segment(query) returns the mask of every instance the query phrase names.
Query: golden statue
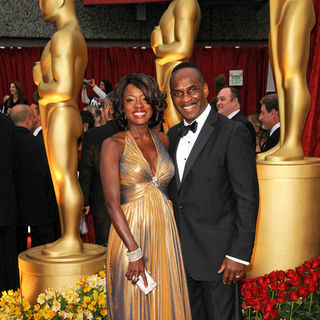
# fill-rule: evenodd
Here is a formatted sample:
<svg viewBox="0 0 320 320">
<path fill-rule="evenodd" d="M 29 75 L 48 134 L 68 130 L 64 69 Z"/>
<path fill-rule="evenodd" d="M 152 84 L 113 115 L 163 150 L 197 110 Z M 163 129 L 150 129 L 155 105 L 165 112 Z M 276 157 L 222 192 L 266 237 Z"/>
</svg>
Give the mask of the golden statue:
<svg viewBox="0 0 320 320">
<path fill-rule="evenodd" d="M 41 61 L 36 63 L 33 69 L 34 84 L 38 85 L 38 91 L 41 98 L 39 102 L 44 140 L 60 215 L 61 231 L 62 236 L 54 243 L 46 245 L 42 252 L 43 255 L 51 257 L 64 257 L 78 254 L 83 251 L 83 246 L 79 232 L 79 228 L 83 205 L 83 195 L 77 177 L 77 166 L 78 162 L 77 141 L 83 130 L 82 123 L 77 104 L 79 92 L 87 63 L 87 47 L 77 20 L 74 7 L 74 0 L 40 0 L 40 9 L 46 21 L 54 23 L 57 30 L 47 44 L 41 56 Z"/>
<path fill-rule="evenodd" d="M 151 35 L 151 46 L 156 56 L 156 67 L 157 81 L 161 90 L 167 94 L 167 107 L 164 118 L 165 120 L 164 127 L 166 132 L 171 127 L 181 121 L 181 117 L 173 105 L 170 95 L 170 87 L 169 82 L 172 69 L 180 63 L 189 59 L 192 55 L 193 47 L 198 31 L 201 19 L 201 11 L 197 0 L 173 0 L 160 19 L 159 25 L 155 27 Z"/>
<path fill-rule="evenodd" d="M 307 85 L 306 78 L 306 73 L 308 64 L 310 41 L 310 33 L 315 23 L 315 15 L 312 0 L 270 0 L 270 24 L 269 47 L 270 58 L 275 78 L 279 102 L 280 125 L 280 142 L 273 148 L 264 153 L 258 154 L 257 159 L 272 161 L 281 161 L 300 160 L 304 159 L 303 150 L 301 144 L 301 138 L 306 119 L 310 106 L 310 96 Z"/>
</svg>

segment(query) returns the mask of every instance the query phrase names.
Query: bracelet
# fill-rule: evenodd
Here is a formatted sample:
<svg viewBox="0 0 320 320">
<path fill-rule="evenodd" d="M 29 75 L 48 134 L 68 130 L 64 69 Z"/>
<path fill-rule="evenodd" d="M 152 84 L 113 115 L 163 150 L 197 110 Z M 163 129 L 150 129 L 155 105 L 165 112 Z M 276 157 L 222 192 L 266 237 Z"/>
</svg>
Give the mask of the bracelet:
<svg viewBox="0 0 320 320">
<path fill-rule="evenodd" d="M 127 251 L 126 254 L 128 258 L 129 262 L 134 262 L 142 258 L 143 256 L 141 248 L 140 247 L 138 248 L 134 251 L 131 252 Z"/>
</svg>

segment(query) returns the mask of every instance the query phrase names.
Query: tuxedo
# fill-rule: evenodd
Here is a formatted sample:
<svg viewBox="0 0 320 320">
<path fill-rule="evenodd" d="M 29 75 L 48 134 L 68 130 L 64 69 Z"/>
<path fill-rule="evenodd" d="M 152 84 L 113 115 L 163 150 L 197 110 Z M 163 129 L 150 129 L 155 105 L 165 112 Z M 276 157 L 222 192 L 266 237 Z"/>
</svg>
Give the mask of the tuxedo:
<svg viewBox="0 0 320 320">
<path fill-rule="evenodd" d="M 268 135 L 268 137 L 266 141 L 263 144 L 261 148 L 261 152 L 264 152 L 274 147 L 279 142 L 280 136 L 280 128 L 278 128 L 271 134 L 273 135 Z"/>
<path fill-rule="evenodd" d="M 169 186 L 169 194 L 173 204 L 176 221 L 179 232 L 184 262 L 188 277 L 196 281 L 211 282 L 215 285 L 222 282 L 222 275 L 217 274 L 222 262 L 226 255 L 249 262 L 251 257 L 254 242 L 256 221 L 259 203 L 259 197 L 254 150 L 251 143 L 252 138 L 247 128 L 240 122 L 231 120 L 215 111 L 211 110 L 197 138 L 185 165 L 183 175 L 180 179 L 177 171 Z M 180 138 L 178 132 L 183 122 L 170 129 L 168 133 L 170 140 L 170 153 L 177 169 L 177 162 L 176 153 Z M 227 314 L 224 318 L 216 315 L 213 319 L 231 319 Z M 224 307 L 215 305 L 224 312 Z M 189 285 L 189 294 L 192 296 L 191 289 Z M 241 310 L 238 303 L 239 315 Z M 200 315 L 197 319 L 203 319 Z M 229 290 L 227 286 L 222 286 Z"/>
<path fill-rule="evenodd" d="M 57 237 L 58 210 L 45 150 L 43 139 L 34 136 L 27 128 L 17 126 L 15 130 L 14 157 L 14 179 L 16 188 L 18 216 L 18 251 L 20 252 L 26 249 L 27 226 L 31 226 L 32 247 L 54 241 L 58 238 Z"/>
<path fill-rule="evenodd" d="M 16 195 L 13 177 L 13 155 L 14 133 L 14 124 L 8 117 L 0 113 L 0 147 L 1 151 L 0 156 L 0 235 L 0 275 L 0 292 L 9 290 L 10 289 L 16 289 L 18 286 L 18 275 L 17 252 L 16 229 L 17 218 L 16 203 Z"/>
<path fill-rule="evenodd" d="M 102 126 L 93 128 L 85 132 L 83 142 L 82 144 L 81 157 L 79 164 L 79 180 L 84 196 L 84 206 L 90 205 L 90 212 L 93 216 L 94 220 L 95 238 L 97 244 L 106 245 L 107 243 L 108 235 L 111 222 L 104 203 L 104 199 L 101 182 L 100 173 L 100 155 L 102 143 L 104 140 L 110 137 L 118 131 L 117 125 L 111 120 Z"/>
<path fill-rule="evenodd" d="M 245 116 L 240 110 L 238 113 L 231 118 L 231 120 L 242 122 L 247 128 L 249 130 L 251 137 L 251 139 L 253 143 L 254 151 L 256 147 L 256 133 L 254 128 L 250 121 Z"/>
</svg>

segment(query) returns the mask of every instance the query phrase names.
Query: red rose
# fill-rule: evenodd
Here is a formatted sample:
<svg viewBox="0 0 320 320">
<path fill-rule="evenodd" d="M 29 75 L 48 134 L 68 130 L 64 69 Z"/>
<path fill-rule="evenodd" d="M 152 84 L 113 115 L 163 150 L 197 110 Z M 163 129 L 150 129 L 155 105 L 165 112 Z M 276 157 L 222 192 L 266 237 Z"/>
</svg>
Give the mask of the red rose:
<svg viewBox="0 0 320 320">
<path fill-rule="evenodd" d="M 297 274 L 299 274 L 301 276 L 304 272 L 304 267 L 302 266 L 298 266 L 296 269 Z"/>
<path fill-rule="evenodd" d="M 259 311 L 261 308 L 260 301 L 258 299 L 254 299 L 252 306 L 253 309 L 257 311 Z"/>
<path fill-rule="evenodd" d="M 287 282 L 293 286 L 297 286 L 301 284 L 301 277 L 297 275 L 296 275 Z"/>
<path fill-rule="evenodd" d="M 291 278 L 295 276 L 297 274 L 293 271 L 295 270 L 290 269 L 288 270 L 287 271 L 287 277 Z"/>
<path fill-rule="evenodd" d="M 316 291 L 317 287 L 316 285 L 313 284 L 315 283 L 311 283 L 307 285 L 307 288 L 310 293 L 314 293 Z"/>
<path fill-rule="evenodd" d="M 278 285 L 277 281 L 273 281 L 271 284 L 271 290 L 273 291 L 277 291 L 278 287 Z"/>
<path fill-rule="evenodd" d="M 303 265 L 304 271 L 308 272 L 311 271 L 311 263 L 309 261 L 305 261 L 305 263 Z"/>
<path fill-rule="evenodd" d="M 280 303 L 284 303 L 287 299 L 287 297 L 285 293 L 283 292 L 279 292 L 277 296 L 277 302 Z"/>
<path fill-rule="evenodd" d="M 270 313 L 271 317 L 274 318 L 278 315 L 279 310 L 277 308 L 273 308 Z"/>
<path fill-rule="evenodd" d="M 299 296 L 303 299 L 306 298 L 309 294 L 307 287 L 303 286 L 298 286 L 298 292 Z"/>
<path fill-rule="evenodd" d="M 288 288 L 288 286 L 286 282 L 282 282 L 278 284 L 278 290 L 283 292 L 287 290 Z"/>
<path fill-rule="evenodd" d="M 276 271 L 277 277 L 277 278 L 279 281 L 283 281 L 285 278 L 286 273 L 282 270 L 278 270 L 280 271 Z"/>
<path fill-rule="evenodd" d="M 310 260 L 311 265 L 311 269 L 314 270 L 318 269 L 319 265 L 319 261 L 318 263 L 317 259 L 313 258 Z"/>
<path fill-rule="evenodd" d="M 298 299 L 298 295 L 297 291 L 292 291 L 288 293 L 288 296 L 289 300 L 293 302 L 297 300 Z"/>
</svg>

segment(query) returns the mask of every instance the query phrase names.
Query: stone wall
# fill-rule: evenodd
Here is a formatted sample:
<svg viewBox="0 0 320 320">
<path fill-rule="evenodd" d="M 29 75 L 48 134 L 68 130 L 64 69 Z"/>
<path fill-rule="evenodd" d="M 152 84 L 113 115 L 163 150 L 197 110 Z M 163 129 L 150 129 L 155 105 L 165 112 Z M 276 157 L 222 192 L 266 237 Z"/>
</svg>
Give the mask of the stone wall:
<svg viewBox="0 0 320 320">
<path fill-rule="evenodd" d="M 146 4 L 146 21 L 137 21 L 137 5 L 131 4 L 84 6 L 81 0 L 75 0 L 77 15 L 85 37 L 89 43 L 96 41 L 105 46 L 111 45 L 124 44 L 148 45 L 150 36 L 154 26 L 158 24 L 161 16 L 167 7 L 169 3 L 162 3 Z M 268 3 L 259 6 L 247 5 L 232 6 L 212 5 L 201 5 L 202 19 L 197 43 L 205 45 L 244 43 L 254 43 L 265 44 L 268 38 L 269 22 Z M 51 37 L 54 30 L 53 24 L 45 23 L 40 11 L 38 0 L 0 0 L 1 17 L 0 22 L 0 42 L 10 42 L 14 43 L 19 39 L 26 41 L 45 40 Z"/>
</svg>

